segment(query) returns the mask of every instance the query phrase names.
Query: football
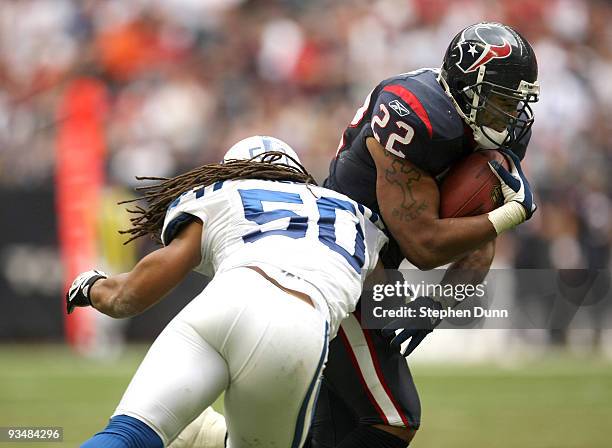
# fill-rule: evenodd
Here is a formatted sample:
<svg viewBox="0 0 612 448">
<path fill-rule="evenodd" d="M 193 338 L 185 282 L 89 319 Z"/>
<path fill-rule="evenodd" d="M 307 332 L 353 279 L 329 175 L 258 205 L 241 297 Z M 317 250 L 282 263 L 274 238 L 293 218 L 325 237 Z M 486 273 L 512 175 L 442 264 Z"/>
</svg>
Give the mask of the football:
<svg viewBox="0 0 612 448">
<path fill-rule="evenodd" d="M 440 218 L 475 216 L 489 212 L 503 204 L 503 197 L 499 180 L 490 169 L 487 162 L 491 160 L 497 160 L 508 170 L 509 165 L 505 157 L 499 150 L 480 150 L 469 155 L 452 166 L 440 185 Z"/>
</svg>

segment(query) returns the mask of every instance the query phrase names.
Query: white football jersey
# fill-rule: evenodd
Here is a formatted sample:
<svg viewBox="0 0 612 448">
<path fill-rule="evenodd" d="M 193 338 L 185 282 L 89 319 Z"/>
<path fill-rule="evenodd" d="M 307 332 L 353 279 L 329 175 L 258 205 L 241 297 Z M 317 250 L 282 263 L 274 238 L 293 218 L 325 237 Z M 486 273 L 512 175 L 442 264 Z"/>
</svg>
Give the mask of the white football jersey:
<svg viewBox="0 0 612 448">
<path fill-rule="evenodd" d="M 203 222 L 201 250 L 202 260 L 196 271 L 208 276 L 240 266 L 260 266 L 265 272 L 267 267 L 274 267 L 301 278 L 319 290 L 326 301 L 330 316 L 331 333 L 335 334 L 341 320 L 355 309 L 366 276 L 377 264 L 380 249 L 389 241 L 383 231 L 383 225 L 378 215 L 342 194 L 320 187 L 291 182 L 246 179 L 218 182 L 205 187 L 197 187 L 184 193 L 171 204 L 167 212 L 162 232 L 163 243 L 167 245 L 183 224 L 195 216 Z"/>
</svg>

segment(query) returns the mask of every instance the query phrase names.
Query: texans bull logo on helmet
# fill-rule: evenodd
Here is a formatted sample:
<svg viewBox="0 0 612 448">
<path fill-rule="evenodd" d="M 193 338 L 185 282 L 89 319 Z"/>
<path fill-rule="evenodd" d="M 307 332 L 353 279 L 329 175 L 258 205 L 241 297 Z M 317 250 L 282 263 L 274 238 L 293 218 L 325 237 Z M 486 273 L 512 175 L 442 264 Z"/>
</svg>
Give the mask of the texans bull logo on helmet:
<svg viewBox="0 0 612 448">
<path fill-rule="evenodd" d="M 466 38 L 464 30 L 460 41 L 457 45 L 460 53 L 459 61 L 455 64 L 465 73 L 475 72 L 481 66 L 494 59 L 501 59 L 509 57 L 512 52 L 512 47 L 505 37 L 501 36 L 492 29 L 497 25 L 489 24 L 479 24 L 471 30 L 475 35 Z M 482 43 L 475 43 L 476 39 Z"/>
</svg>

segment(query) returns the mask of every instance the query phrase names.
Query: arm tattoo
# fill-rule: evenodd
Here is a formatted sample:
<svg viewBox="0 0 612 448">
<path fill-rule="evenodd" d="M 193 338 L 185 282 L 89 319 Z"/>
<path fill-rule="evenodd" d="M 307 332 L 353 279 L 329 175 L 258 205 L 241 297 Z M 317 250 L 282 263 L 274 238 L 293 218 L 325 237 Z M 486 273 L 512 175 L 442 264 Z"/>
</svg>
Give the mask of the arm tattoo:
<svg viewBox="0 0 612 448">
<path fill-rule="evenodd" d="M 385 178 L 388 183 L 392 185 L 397 185 L 401 190 L 403 197 L 401 203 L 396 206 L 392 209 L 392 215 L 402 221 L 410 221 L 417 218 L 423 211 L 427 209 L 427 205 L 424 201 L 419 203 L 414 197 L 413 192 L 414 184 L 418 182 L 422 177 L 420 170 L 415 167 L 409 165 L 406 161 L 395 156 L 385 150 L 385 157 L 392 158 L 391 166 L 385 170 Z"/>
</svg>

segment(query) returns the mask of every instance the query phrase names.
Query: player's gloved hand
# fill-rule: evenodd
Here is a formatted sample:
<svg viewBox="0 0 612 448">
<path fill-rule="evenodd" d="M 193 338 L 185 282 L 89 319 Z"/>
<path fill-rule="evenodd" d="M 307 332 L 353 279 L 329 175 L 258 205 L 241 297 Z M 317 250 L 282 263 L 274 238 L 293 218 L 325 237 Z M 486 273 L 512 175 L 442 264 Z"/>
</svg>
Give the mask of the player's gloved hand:
<svg viewBox="0 0 612 448">
<path fill-rule="evenodd" d="M 95 270 L 89 270 L 78 275 L 72 283 L 66 295 L 67 314 L 71 314 L 75 307 L 82 307 L 91 306 L 90 293 L 91 288 L 97 280 L 108 278 L 107 274 L 101 271 Z"/>
<path fill-rule="evenodd" d="M 441 321 L 438 317 L 421 316 L 421 309 L 428 309 L 432 311 L 439 312 L 442 308 L 441 304 L 428 297 L 422 296 L 417 298 L 408 304 L 406 308 L 414 310 L 413 317 L 400 318 L 393 321 L 381 330 L 384 337 L 393 337 L 390 344 L 399 348 L 401 344 L 410 339 L 409 344 L 401 354 L 406 357 L 409 356 L 423 340 Z M 395 329 L 402 329 L 396 336 Z"/>
<path fill-rule="evenodd" d="M 528 220 L 533 214 L 536 211 L 537 207 L 534 201 L 532 190 L 522 170 L 519 159 L 511 150 L 502 149 L 501 152 L 506 156 L 510 166 L 510 172 L 496 160 L 490 161 L 488 163 L 491 169 L 501 182 L 502 193 L 504 197 L 504 204 L 513 201 L 517 202 L 523 206 L 526 213 L 525 219 Z"/>
</svg>

